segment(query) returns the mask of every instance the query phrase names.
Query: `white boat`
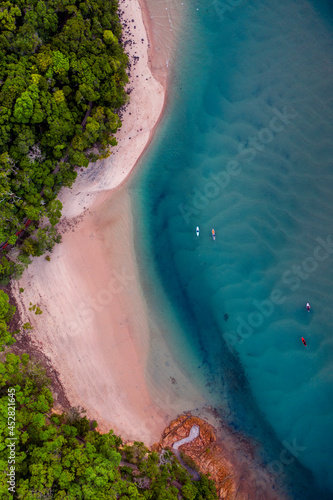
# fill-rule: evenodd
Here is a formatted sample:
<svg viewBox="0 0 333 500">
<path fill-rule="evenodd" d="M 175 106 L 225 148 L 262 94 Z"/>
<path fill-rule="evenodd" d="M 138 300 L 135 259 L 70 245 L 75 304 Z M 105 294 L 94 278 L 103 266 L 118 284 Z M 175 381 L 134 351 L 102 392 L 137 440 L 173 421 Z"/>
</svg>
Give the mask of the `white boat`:
<svg viewBox="0 0 333 500">
<path fill-rule="evenodd" d="M 198 225 L 196 228 L 196 234 L 198 238 L 200 233 L 199 227 Z"/>
<path fill-rule="evenodd" d="M 212 229 L 212 237 L 214 241 L 215 239 L 215 235 L 216 237 L 215 233 L 215 229 Z"/>
</svg>

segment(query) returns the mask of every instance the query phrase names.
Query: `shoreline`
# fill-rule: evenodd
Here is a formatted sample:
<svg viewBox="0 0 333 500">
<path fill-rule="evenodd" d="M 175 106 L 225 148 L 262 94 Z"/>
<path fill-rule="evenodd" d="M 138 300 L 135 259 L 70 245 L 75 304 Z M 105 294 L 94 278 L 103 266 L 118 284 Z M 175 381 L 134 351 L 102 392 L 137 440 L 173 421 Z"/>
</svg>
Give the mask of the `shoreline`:
<svg viewBox="0 0 333 500">
<path fill-rule="evenodd" d="M 126 87 L 129 97 L 129 101 L 121 111 L 122 126 L 115 135 L 118 144 L 112 148 L 110 157 L 89 165 L 86 169 L 81 168 L 77 178 L 72 188 L 64 188 L 60 193 L 59 198 L 63 205 L 62 217 L 70 218 L 80 216 L 87 210 L 99 206 L 110 196 L 112 191 L 119 188 L 126 182 L 150 144 L 158 126 L 163 117 L 168 95 L 167 87 L 168 71 L 158 71 L 156 75 L 153 71 L 155 57 L 150 15 L 145 0 L 120 0 L 118 12 L 123 29 L 123 37 L 122 42 L 129 59 L 129 82 Z M 156 67 L 163 67 L 163 55 L 158 61 Z M 72 202 L 75 195 L 76 201 Z"/>
<path fill-rule="evenodd" d="M 142 101 L 133 99 L 124 112 L 123 127 L 117 134 L 119 146 L 114 148 L 111 157 L 90 166 L 80 174 L 72 189 L 65 189 L 60 198 L 64 205 L 61 227 L 63 242 L 54 249 L 49 263 L 42 257 L 36 258 L 19 282 L 13 288 L 21 316 L 32 324 L 31 338 L 58 373 L 60 382 L 71 405 L 85 407 L 89 419 L 98 421 L 98 430 L 106 432 L 112 429 L 126 440 L 143 441 L 150 446 L 159 441 L 164 430 L 178 414 L 190 409 L 186 407 L 188 401 L 198 409 L 206 404 L 191 386 L 191 382 L 180 383 L 184 375 L 175 367 L 173 384 L 176 391 L 172 393 L 170 388 L 147 379 L 146 369 L 150 343 L 150 327 L 147 309 L 140 283 L 133 238 L 133 215 L 128 194 L 124 189 L 125 183 L 149 145 L 163 116 L 167 97 L 166 78 L 163 86 L 161 82 L 153 79 L 149 59 L 152 55 L 152 39 L 149 34 L 149 14 L 142 5 L 143 0 L 131 0 L 130 6 L 136 11 L 127 18 L 135 20 L 136 33 L 125 33 L 129 40 L 145 47 L 149 43 L 149 51 L 139 56 L 139 62 L 134 65 L 129 86 L 133 85 L 141 67 L 145 78 L 149 78 L 158 96 L 151 114 L 144 119 L 141 127 L 142 109 L 146 109 Z M 138 12 L 146 16 L 146 30 L 143 18 L 140 23 L 145 31 L 146 44 L 140 44 Z M 43 313 L 40 317 L 28 311 L 29 302 L 41 306 Z M 149 103 L 154 89 L 145 93 Z M 128 3 L 124 0 L 120 4 L 120 10 Z M 25 288 L 25 293 L 19 294 L 19 287 Z M 206 411 L 203 416 L 212 421 Z M 189 390 L 178 390 L 178 385 Z M 149 70 L 151 76 L 144 74 Z"/>
<path fill-rule="evenodd" d="M 88 417 L 98 421 L 100 430 L 104 432 L 112 428 L 126 439 L 143 440 L 149 445 L 158 440 L 170 417 L 152 402 L 145 378 L 145 362 L 149 348 L 149 327 L 134 254 L 133 223 L 128 195 L 122 196 L 122 186 L 148 146 L 156 130 L 165 106 L 166 87 L 155 79 L 149 68 L 148 43 L 152 51 L 151 41 L 144 25 L 142 15 L 142 0 L 122 1 L 118 7 L 122 12 L 123 40 L 131 62 L 130 101 L 123 112 L 122 127 L 117 133 L 118 145 L 112 149 L 111 157 L 91 165 L 80 173 L 72 189 L 64 188 L 59 197 L 63 204 L 63 216 L 59 224 L 64 241 L 52 251 L 50 263 L 43 257 L 35 258 L 19 282 L 13 283 L 13 291 L 21 317 L 35 327 L 30 333 L 31 342 L 38 347 L 60 374 L 60 381 L 72 406 L 86 407 Z M 40 317 L 28 310 L 30 302 L 39 305 L 43 312 Z M 20 286 L 26 290 L 19 294 Z M 147 10 L 146 21 L 150 18 Z"/>
</svg>

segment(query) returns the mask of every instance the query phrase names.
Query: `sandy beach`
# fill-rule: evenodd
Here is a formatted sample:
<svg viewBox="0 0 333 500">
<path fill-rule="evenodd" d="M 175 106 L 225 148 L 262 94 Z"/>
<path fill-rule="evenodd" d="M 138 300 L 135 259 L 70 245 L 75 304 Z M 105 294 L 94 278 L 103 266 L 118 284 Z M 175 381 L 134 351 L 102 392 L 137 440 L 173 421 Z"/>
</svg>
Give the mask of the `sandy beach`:
<svg viewBox="0 0 333 500">
<path fill-rule="evenodd" d="M 72 189 L 65 189 L 59 194 L 63 205 L 63 216 L 59 224 L 62 242 L 53 249 L 48 262 L 44 256 L 35 258 L 20 280 L 12 285 L 21 320 L 34 326 L 29 332 L 32 342 L 47 358 L 58 374 L 60 383 L 71 405 L 84 408 L 89 419 L 98 421 L 98 431 L 106 432 L 112 429 L 125 440 L 143 441 L 148 447 L 160 441 L 163 431 L 182 412 L 190 412 L 210 422 L 217 431 L 219 442 L 215 461 L 226 464 L 233 470 L 237 498 L 249 498 L 248 494 L 263 482 L 269 486 L 263 498 L 276 498 L 272 478 L 262 471 L 254 455 L 255 444 L 245 442 L 242 436 L 232 432 L 222 421 L 220 415 L 206 399 L 207 388 L 195 386 L 196 381 L 185 369 L 186 341 L 177 353 L 172 353 L 168 345 L 168 327 L 176 332 L 179 326 L 171 311 L 169 300 L 162 289 L 153 290 L 169 319 L 169 324 L 159 324 L 158 311 L 152 311 L 152 304 L 148 304 L 143 289 L 141 269 L 135 249 L 134 233 L 135 221 L 126 181 L 151 140 L 162 116 L 167 94 L 168 67 L 177 36 L 174 23 L 176 4 L 175 0 L 163 0 L 147 6 L 143 0 L 122 0 L 120 4 L 121 18 L 124 29 L 123 41 L 130 60 L 128 92 L 131 100 L 122 113 L 122 127 L 116 135 L 118 142 L 110 157 L 79 171 L 77 179 Z M 28 308 L 36 303 L 43 312 L 37 316 Z M 55 393 L 55 407 L 59 406 Z"/>
<path fill-rule="evenodd" d="M 129 197 L 125 190 L 117 190 L 128 176 L 149 143 L 162 112 L 165 100 L 167 69 L 165 58 L 168 52 L 160 53 L 153 65 L 152 35 L 149 39 L 142 17 L 148 27 L 150 15 L 137 0 L 120 2 L 121 17 L 124 28 L 124 43 L 130 59 L 130 102 L 123 113 L 121 130 L 117 134 L 118 144 L 110 158 L 91 165 L 85 170 L 80 172 L 73 188 L 63 190 L 60 195 L 63 206 L 63 216 L 59 226 L 63 239 L 61 244 L 56 246 L 49 262 L 43 257 L 35 258 L 19 282 L 14 284 L 14 291 L 22 319 L 32 324 L 31 338 L 48 358 L 59 373 L 61 382 L 71 405 L 85 407 L 89 418 L 97 420 L 101 431 L 107 431 L 112 428 L 126 439 L 142 440 L 148 445 L 160 439 L 161 433 L 175 412 L 166 411 L 167 404 L 157 404 L 152 400 L 145 376 L 146 363 L 149 347 L 149 329 L 147 312 L 137 270 L 133 239 L 133 224 Z M 29 309 L 30 303 L 39 305 L 44 314 L 36 316 Z M 159 81 L 153 76 L 150 67 L 156 65 Z M 157 400 L 167 402 L 171 399 L 159 393 Z M 19 287 L 26 289 L 20 294 Z"/>
</svg>

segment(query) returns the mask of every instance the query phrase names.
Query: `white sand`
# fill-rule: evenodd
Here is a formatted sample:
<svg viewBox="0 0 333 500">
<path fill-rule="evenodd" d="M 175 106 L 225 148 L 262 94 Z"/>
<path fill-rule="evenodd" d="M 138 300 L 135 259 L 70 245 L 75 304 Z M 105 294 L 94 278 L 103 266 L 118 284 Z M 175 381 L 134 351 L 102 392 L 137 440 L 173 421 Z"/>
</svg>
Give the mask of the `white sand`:
<svg viewBox="0 0 333 500">
<path fill-rule="evenodd" d="M 143 440 L 149 445 L 158 439 L 171 416 L 151 401 L 145 378 L 145 364 L 149 346 L 149 330 L 146 310 L 138 275 L 133 247 L 133 228 L 129 198 L 114 191 L 110 197 L 110 190 L 120 186 L 132 170 L 149 141 L 163 108 L 165 91 L 161 83 L 154 79 L 148 65 L 147 36 L 141 14 L 141 8 L 138 0 L 129 0 L 120 4 L 133 35 L 124 34 L 137 44 L 127 45 L 132 62 L 130 102 L 123 117 L 123 125 L 117 136 L 119 144 L 110 158 L 90 166 L 80 174 L 73 188 L 64 190 L 60 197 L 64 205 L 62 222 L 63 240 L 53 251 L 50 263 L 43 257 L 35 258 L 20 281 L 14 285 L 22 318 L 33 325 L 32 338 L 49 358 L 59 373 L 62 384 L 72 405 L 85 407 L 89 418 L 98 420 L 100 430 L 105 431 L 113 428 L 125 438 Z M 30 302 L 41 307 L 43 314 L 38 317 L 28 310 Z M 133 67 L 133 55 L 140 58 Z M 18 292 L 19 286 L 25 288 L 23 295 Z"/>
<path fill-rule="evenodd" d="M 119 145 L 112 149 L 112 155 L 105 160 L 92 164 L 86 169 L 82 169 L 73 187 L 62 191 L 60 198 L 63 204 L 63 215 L 67 217 L 73 217 L 82 213 L 84 209 L 103 202 L 109 195 L 108 191 L 121 185 L 133 169 L 138 159 L 148 144 L 153 134 L 156 125 L 162 112 L 165 98 L 165 88 L 152 74 L 148 58 L 148 46 L 149 42 L 142 16 L 141 6 L 139 0 L 128 0 L 120 2 L 120 10 L 125 12 L 122 16 L 122 23 L 127 25 L 124 30 L 124 39 L 131 41 L 126 46 L 126 51 L 129 55 L 131 66 L 130 82 L 126 88 L 131 89 L 130 102 L 123 116 L 121 129 L 115 134 Z M 148 12 L 145 17 L 148 21 Z"/>
</svg>

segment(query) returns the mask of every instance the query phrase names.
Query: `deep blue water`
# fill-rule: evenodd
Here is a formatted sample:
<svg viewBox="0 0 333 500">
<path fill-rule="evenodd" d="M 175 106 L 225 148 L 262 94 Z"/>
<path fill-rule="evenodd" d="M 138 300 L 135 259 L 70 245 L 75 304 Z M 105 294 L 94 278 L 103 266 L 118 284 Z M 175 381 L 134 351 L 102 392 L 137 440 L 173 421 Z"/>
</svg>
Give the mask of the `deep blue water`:
<svg viewBox="0 0 333 500">
<path fill-rule="evenodd" d="M 186 20 L 180 42 L 167 111 L 154 141 L 132 186 L 136 205 L 142 216 L 147 240 L 140 242 L 144 273 L 153 260 L 158 279 L 169 297 L 181 325 L 182 345 L 187 345 L 188 363 L 196 367 L 196 375 L 206 388 L 207 396 L 225 413 L 229 424 L 262 443 L 262 459 L 295 500 L 333 498 L 333 475 L 330 470 L 333 454 L 333 392 L 332 388 L 333 330 L 333 199 L 333 11 L 330 3 L 301 0 L 259 0 L 253 4 L 246 1 L 224 1 L 198 0 L 184 5 Z M 176 348 L 180 339 L 170 330 L 168 341 Z M 291 452 L 291 460 L 282 460 L 283 450 Z M 312 307 L 309 314 L 304 307 L 308 300 Z M 216 230 L 216 241 L 211 238 L 211 228 Z M 197 224 L 200 228 L 200 238 L 194 233 Z"/>
</svg>

